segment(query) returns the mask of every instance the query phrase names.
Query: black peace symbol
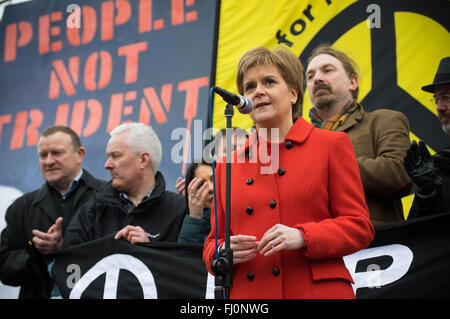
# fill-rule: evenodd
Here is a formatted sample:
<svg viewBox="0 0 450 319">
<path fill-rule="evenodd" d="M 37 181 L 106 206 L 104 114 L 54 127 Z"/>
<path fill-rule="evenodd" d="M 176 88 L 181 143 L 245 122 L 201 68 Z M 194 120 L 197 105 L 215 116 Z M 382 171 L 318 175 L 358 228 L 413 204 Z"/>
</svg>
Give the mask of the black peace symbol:
<svg viewBox="0 0 450 319">
<path fill-rule="evenodd" d="M 409 120 L 411 131 L 437 151 L 448 144 L 448 135 L 443 132 L 437 117 L 418 101 L 397 85 L 397 75 L 395 27 L 394 14 L 399 11 L 417 13 L 429 17 L 450 31 L 450 2 L 446 0 L 427 1 L 389 0 L 361 0 L 350 5 L 325 25 L 308 44 L 299 57 L 303 65 L 306 66 L 308 58 L 316 47 L 324 42 L 334 43 L 344 34 L 353 27 L 367 19 L 368 15 L 366 8 L 373 3 L 381 7 L 381 28 L 371 28 L 372 89 L 361 102 L 367 112 L 380 108 L 394 109 L 405 114 Z M 417 88 L 419 91 L 421 86 L 418 82 Z"/>
</svg>

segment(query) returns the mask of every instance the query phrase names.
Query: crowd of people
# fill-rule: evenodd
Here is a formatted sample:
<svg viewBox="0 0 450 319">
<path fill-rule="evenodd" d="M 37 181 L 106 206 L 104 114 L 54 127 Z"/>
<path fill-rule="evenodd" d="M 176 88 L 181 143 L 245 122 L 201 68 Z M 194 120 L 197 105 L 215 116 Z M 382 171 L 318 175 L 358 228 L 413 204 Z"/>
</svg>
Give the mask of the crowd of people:
<svg viewBox="0 0 450 319">
<path fill-rule="evenodd" d="M 203 261 L 209 271 L 218 251 L 226 249 L 224 232 L 226 192 L 226 145 L 224 137 L 231 132 L 232 145 L 230 248 L 232 252 L 234 284 L 230 291 L 230 298 L 354 298 L 352 279 L 343 261 L 344 256 L 366 248 L 374 238 L 374 226 L 404 220 L 401 198 L 417 188 L 408 219 L 450 211 L 450 147 L 444 148 L 432 156 L 423 141 L 410 143 L 408 118 L 400 112 L 382 109 L 367 113 L 358 99 L 359 77 L 357 64 L 344 53 L 328 45 L 321 45 L 312 53 L 305 70 L 297 56 L 280 46 L 272 50 L 260 46 L 248 51 L 239 60 L 236 82 L 239 93 L 253 101 L 254 108 L 250 114 L 255 129 L 250 134 L 239 128 L 221 131 L 215 135 L 213 165 L 203 160 L 189 164 L 185 178 L 177 179 L 175 192 L 167 191 L 163 174 L 158 169 L 162 159 L 162 146 L 156 133 L 150 126 L 140 123 L 121 124 L 110 132 L 104 168 L 110 172 L 111 181 L 95 179 L 82 165 L 86 150 L 75 132 L 66 126 L 51 126 L 42 132 L 37 145 L 40 168 L 45 181 L 41 188 L 19 197 L 6 211 L 6 228 L 1 232 L 0 251 L 0 279 L 5 285 L 21 286 L 19 298 L 49 298 L 58 292 L 50 276 L 37 276 L 51 264 L 53 252 L 112 234 L 133 244 L 152 242 L 173 242 L 203 244 Z M 421 89 L 433 94 L 442 128 L 450 137 L 450 56 L 440 62 L 433 83 Z M 301 115 L 305 84 L 313 107 L 310 112 L 311 125 Z"/>
</svg>

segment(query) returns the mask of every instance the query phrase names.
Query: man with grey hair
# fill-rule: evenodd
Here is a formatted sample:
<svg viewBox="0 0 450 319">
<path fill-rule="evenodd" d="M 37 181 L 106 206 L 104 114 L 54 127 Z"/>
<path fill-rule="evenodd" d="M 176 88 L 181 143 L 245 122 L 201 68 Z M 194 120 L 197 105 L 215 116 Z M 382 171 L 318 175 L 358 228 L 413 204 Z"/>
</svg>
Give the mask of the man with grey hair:
<svg viewBox="0 0 450 319">
<path fill-rule="evenodd" d="M 116 239 L 124 238 L 133 244 L 154 241 L 164 242 L 171 241 L 176 242 L 186 211 L 184 198 L 180 195 L 165 190 L 165 181 L 162 174 L 158 170 L 162 157 L 162 148 L 158 137 L 150 126 L 140 123 L 126 123 L 117 127 L 110 133 L 111 137 L 106 148 L 107 159 L 103 167 L 111 172 L 111 181 L 95 194 L 94 198 L 81 208 L 68 227 L 64 239 L 64 247 L 70 246 L 102 237 L 114 233 Z"/>
</svg>

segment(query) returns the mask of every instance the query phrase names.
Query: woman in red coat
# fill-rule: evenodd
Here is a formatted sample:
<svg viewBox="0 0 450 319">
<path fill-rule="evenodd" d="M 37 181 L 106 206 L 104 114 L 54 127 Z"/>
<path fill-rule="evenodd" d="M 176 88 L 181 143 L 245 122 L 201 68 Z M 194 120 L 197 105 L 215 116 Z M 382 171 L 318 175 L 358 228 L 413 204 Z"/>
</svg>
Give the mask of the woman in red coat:
<svg viewBox="0 0 450 319">
<path fill-rule="evenodd" d="M 252 99 L 255 106 L 250 115 L 256 125 L 256 131 L 252 134 L 244 147 L 233 153 L 231 175 L 231 228 L 230 247 L 233 251 L 233 286 L 230 290 L 230 298 L 353 298 L 352 279 L 344 264 L 342 257 L 367 247 L 375 234 L 370 221 L 356 159 L 351 142 L 346 134 L 317 129 L 299 117 L 303 95 L 303 82 L 302 67 L 298 57 L 284 49 L 269 50 L 261 46 L 249 51 L 243 55 L 238 65 L 237 84 L 240 94 Z M 218 236 L 219 250 L 223 248 L 224 236 L 225 186 L 225 163 L 219 163 L 216 169 Z M 212 229 L 204 245 L 203 257 L 209 272 L 215 256 L 215 220 L 213 212 L 211 218 Z"/>
</svg>

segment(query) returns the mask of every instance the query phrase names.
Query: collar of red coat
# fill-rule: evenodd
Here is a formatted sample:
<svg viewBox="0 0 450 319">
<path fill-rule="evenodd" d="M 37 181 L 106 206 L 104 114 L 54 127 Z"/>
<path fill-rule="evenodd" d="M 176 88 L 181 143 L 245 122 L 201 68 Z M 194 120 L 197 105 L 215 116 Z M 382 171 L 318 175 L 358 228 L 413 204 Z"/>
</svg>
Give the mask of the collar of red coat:
<svg viewBox="0 0 450 319">
<path fill-rule="evenodd" d="M 300 116 L 293 125 L 289 131 L 287 135 L 283 144 L 290 140 L 293 143 L 300 144 L 304 142 L 308 137 L 314 128 L 314 126 L 306 121 Z M 238 157 L 242 152 L 246 152 L 248 154 L 250 147 L 256 146 L 257 138 L 258 140 L 257 130 L 254 130 L 247 140 L 244 147 L 240 149 L 237 153 Z"/>
</svg>

